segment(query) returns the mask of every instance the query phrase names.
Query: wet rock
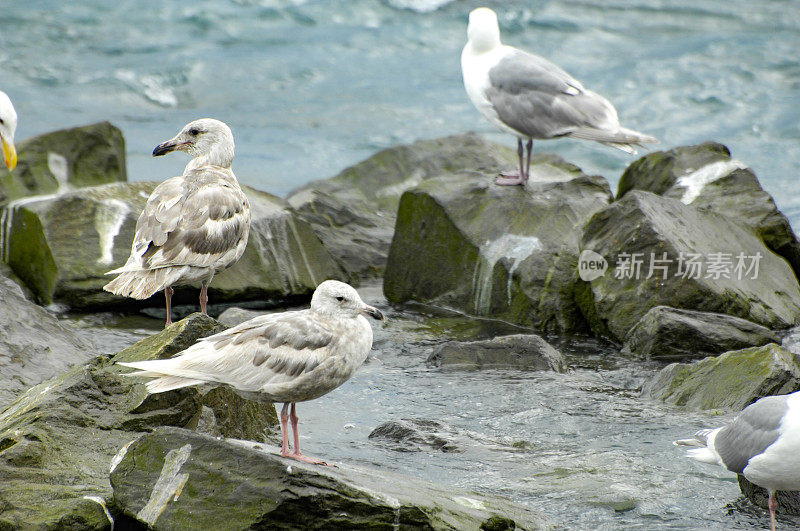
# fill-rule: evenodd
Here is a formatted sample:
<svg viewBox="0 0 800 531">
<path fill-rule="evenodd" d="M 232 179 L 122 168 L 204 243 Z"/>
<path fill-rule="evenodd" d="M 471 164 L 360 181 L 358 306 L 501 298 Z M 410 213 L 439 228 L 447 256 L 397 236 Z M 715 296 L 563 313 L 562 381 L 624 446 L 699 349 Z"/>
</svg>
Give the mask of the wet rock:
<svg viewBox="0 0 800 531">
<path fill-rule="evenodd" d="M 535 156 L 531 169 L 532 179 L 525 187 L 503 187 L 493 184 L 495 173 L 460 173 L 429 180 L 403 194 L 384 278 L 384 293 L 390 302 L 416 301 L 445 306 L 476 315 L 497 317 L 510 322 L 547 330 L 581 330 L 586 325 L 576 305 L 578 247 L 583 225 L 597 211 L 607 206 L 611 199 L 609 186 L 603 177 L 585 175 L 579 169 L 556 156 Z"/>
<path fill-rule="evenodd" d="M 438 346 L 428 358 L 427 363 L 434 366 L 463 369 L 487 369 L 510 368 L 516 369 L 564 371 L 564 361 L 561 353 L 537 334 L 517 334 L 485 340 L 468 342 L 452 341 Z"/>
<path fill-rule="evenodd" d="M 162 428 L 133 442 L 111 474 L 115 506 L 128 517 L 158 529 L 228 528 L 315 529 L 478 529 L 499 520 L 522 529 L 547 529 L 551 525 L 537 513 L 503 499 L 431 484 L 410 477 L 347 464 L 337 464 L 338 468 L 321 467 L 283 459 L 274 451 L 242 441 L 221 440 L 209 436 L 174 428 Z M 236 507 L 236 511 L 220 511 L 219 507 Z"/>
<path fill-rule="evenodd" d="M 222 312 L 217 318 L 218 321 L 226 326 L 231 327 L 236 326 L 253 318 L 267 313 L 263 311 L 245 309 L 237 307 L 231 307 Z"/>
<path fill-rule="evenodd" d="M 155 296 L 141 302 L 118 297 L 101 289 L 112 278 L 104 273 L 124 264 L 129 255 L 137 219 L 156 183 L 137 182 L 104 185 L 50 197 L 31 197 L 12 202 L 5 211 L 2 226 L 3 258 L 44 305 L 56 301 L 72 309 L 88 310 L 116 305 L 126 308 L 163 305 L 163 297 Z M 309 296 L 320 282 L 330 278 L 343 278 L 344 274 L 326 251 L 309 225 L 292 214 L 284 201 L 272 195 L 244 187 L 251 203 L 252 217 L 248 246 L 239 262 L 214 278 L 209 291 L 211 303 L 236 300 Z M 197 304 L 198 286 L 178 287 L 173 302 Z"/>
<path fill-rule="evenodd" d="M 378 426 L 368 435 L 369 439 L 376 441 L 393 450 L 404 452 L 417 452 L 431 449 L 444 452 L 461 452 L 458 446 L 451 440 L 456 434 L 451 428 L 439 422 L 425 419 L 402 419 L 398 421 L 388 421 Z"/>
<path fill-rule="evenodd" d="M 643 395 L 669 403 L 694 409 L 718 409 L 739 411 L 763 396 L 785 394 L 800 390 L 800 356 L 791 353 L 775 344 L 728 352 L 715 357 L 709 357 L 694 363 L 673 363 L 661 370 L 644 385 Z"/>
<path fill-rule="evenodd" d="M 114 361 L 132 361 L 169 357 L 186 348 L 200 338 L 222 330 L 222 325 L 207 316 L 195 314 L 172 325 L 159 334 L 149 337 L 111 357 L 102 356 L 33 387 L 20 396 L 0 413 L 0 475 L 3 479 L 0 491 L 0 527 L 51 528 L 68 522 L 80 522 L 104 513 L 100 504 L 110 497 L 109 466 L 118 450 L 138 435 L 163 425 L 200 427 L 211 433 L 240 438 L 262 439 L 264 430 L 277 423 L 274 407 L 244 400 L 229 389 L 217 388 L 211 390 L 190 388 L 149 396 L 141 379 L 123 377 L 130 369 L 114 365 Z M 87 496 L 95 498 L 101 502 L 86 500 Z M 91 529 L 103 529 L 90 524 Z"/>
<path fill-rule="evenodd" d="M 662 306 L 658 306 L 649 310 L 629 332 L 626 336 L 623 352 L 639 358 L 650 360 L 675 361 L 690 359 L 699 359 L 733 350 L 779 342 L 778 335 L 764 327 L 743 319 L 723 314 L 679 309 Z"/>
<path fill-rule="evenodd" d="M 708 142 L 697 145 L 678 147 L 668 151 L 650 153 L 631 164 L 620 179 L 617 200 L 631 190 L 638 189 L 681 200 L 685 204 L 715 212 L 753 229 L 763 240 L 769 249 L 786 259 L 796 274 L 800 276 L 800 241 L 794 233 L 787 218 L 778 209 L 771 195 L 764 191 L 752 169 L 743 162 L 732 158 L 726 146 L 713 142 Z"/>
<path fill-rule="evenodd" d="M 63 324 L 47 311 L 27 299 L 19 285 L 0 272 L 0 357 L 0 410 L 4 407 L 23 391 L 66 370 L 71 367 L 92 357 L 94 348 L 67 325 Z"/>
<path fill-rule="evenodd" d="M 763 509 L 768 510 L 768 500 L 769 494 L 767 490 L 751 483 L 743 475 L 738 475 L 738 481 L 742 494 L 755 504 Z M 800 492 L 796 491 L 777 491 L 775 495 L 778 507 L 777 514 L 792 515 L 800 515 Z"/>
<path fill-rule="evenodd" d="M 402 193 L 430 178 L 463 170 L 474 170 L 492 172 L 516 165 L 516 155 L 506 147 L 486 141 L 474 133 L 419 141 L 412 144 L 385 149 L 365 160 L 344 170 L 335 177 L 310 183 L 292 192 L 287 199 L 290 204 L 314 229 L 328 250 L 348 273 L 353 281 L 382 276 L 394 228 L 398 203 Z"/>
<path fill-rule="evenodd" d="M 634 325 L 654 306 L 663 306 L 726 314 L 746 319 L 771 329 L 788 328 L 800 317 L 800 290 L 793 272 L 785 260 L 771 252 L 753 232 L 723 216 L 686 205 L 677 200 L 642 191 L 634 190 L 593 216 L 585 228 L 581 248 L 585 252 L 597 253 L 608 262 L 608 271 L 589 282 L 582 282 L 577 299 L 587 319 L 596 333 L 622 341 Z"/>
<path fill-rule="evenodd" d="M 127 180 L 124 139 L 121 131 L 107 121 L 95 124 L 51 132 L 22 141 L 17 146 L 19 159 L 17 168 L 11 173 L 4 166 L 0 167 L 0 206 L 14 199 L 35 195 L 49 194 L 70 189 Z"/>
</svg>

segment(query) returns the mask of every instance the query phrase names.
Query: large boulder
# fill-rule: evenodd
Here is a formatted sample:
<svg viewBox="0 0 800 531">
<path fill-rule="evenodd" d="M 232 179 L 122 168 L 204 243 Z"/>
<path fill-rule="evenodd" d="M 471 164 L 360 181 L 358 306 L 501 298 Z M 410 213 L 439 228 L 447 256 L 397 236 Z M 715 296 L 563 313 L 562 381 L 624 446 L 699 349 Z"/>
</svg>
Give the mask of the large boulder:
<svg viewBox="0 0 800 531">
<path fill-rule="evenodd" d="M 153 297 L 141 303 L 115 296 L 101 289 L 111 278 L 104 273 L 124 264 L 129 255 L 137 219 L 156 183 L 138 182 L 102 185 L 50 197 L 33 197 L 14 201 L 6 207 L 0 236 L 4 259 L 33 292 L 42 304 L 58 301 L 73 309 L 91 309 L 116 305 L 128 307 L 139 305 L 162 306 L 164 297 Z M 330 278 L 343 278 L 343 274 L 307 223 L 297 218 L 287 207 L 285 201 L 269 194 L 245 187 L 251 204 L 252 218 L 248 246 L 239 262 L 214 278 L 209 290 L 211 302 L 310 295 L 319 283 Z M 196 303 L 199 294 L 195 286 L 177 289 L 174 301 Z"/>
<path fill-rule="evenodd" d="M 94 356 L 94 347 L 44 309 L 28 300 L 18 284 L 0 273 L 0 366 L 0 410 L 4 407 L 23 391 L 68 369 Z"/>
<path fill-rule="evenodd" d="M 0 508 L 0 528 L 76 528 L 101 529 L 108 525 L 103 505 L 110 497 L 109 467 L 118 450 L 138 435 L 163 425 L 197 428 L 215 435 L 253 439 L 263 438 L 264 431 L 277 423 L 274 406 L 244 400 L 229 389 L 219 388 L 208 390 L 189 388 L 149 396 L 141 379 L 122 376 L 131 370 L 113 364 L 117 361 L 135 361 L 169 357 L 189 346 L 198 339 L 224 329 L 219 323 L 202 314 L 194 314 L 155 335 L 147 338 L 112 357 L 100 357 L 31 388 L 0 413 Z M 96 525 L 100 515 L 103 526 Z"/>
<path fill-rule="evenodd" d="M 543 517 L 531 510 L 497 497 L 430 484 L 411 477 L 353 465 L 339 464 L 337 468 L 315 466 L 282 458 L 276 452 L 245 441 L 230 441 L 175 428 L 162 428 L 131 442 L 111 474 L 115 508 L 129 518 L 154 529 L 393 529 L 471 530 L 486 529 L 543 529 L 552 527 Z M 233 511 L 219 510 L 226 507 L 236 507 Z"/>
<path fill-rule="evenodd" d="M 418 141 L 412 144 L 385 149 L 329 179 L 315 181 L 298 188 L 289 195 L 288 201 L 303 219 L 310 223 L 328 250 L 356 283 L 362 279 L 382 276 L 393 232 L 399 200 L 403 192 L 433 177 L 464 170 L 494 172 L 516 165 L 516 154 L 506 147 L 486 141 L 474 133 L 443 138 Z"/>
<path fill-rule="evenodd" d="M 678 309 L 665 306 L 656 306 L 648 311 L 626 335 L 623 352 L 645 360 L 677 361 L 689 359 L 699 359 L 729 351 L 779 342 L 778 335 L 765 327 L 740 318 L 724 314 Z"/>
<path fill-rule="evenodd" d="M 776 491 L 775 495 L 775 499 L 777 503 L 777 513 L 780 515 L 800 515 L 800 491 Z M 768 504 L 769 494 L 767 490 L 750 482 L 743 475 L 738 475 L 738 483 L 742 494 L 755 504 L 764 509 L 768 509 Z"/>
<path fill-rule="evenodd" d="M 788 261 L 796 275 L 800 276 L 800 241 L 794 233 L 787 218 L 778 209 L 771 195 L 764 191 L 752 169 L 743 162 L 732 158 L 727 146 L 713 142 L 708 142 L 697 145 L 677 147 L 668 151 L 650 153 L 631 164 L 620 179 L 617 200 L 633 189 L 644 190 L 680 200 L 685 204 L 722 214 L 753 229 L 764 241 L 768 248 Z"/>
<path fill-rule="evenodd" d="M 472 314 L 497 317 L 515 323 L 551 330 L 580 330 L 586 325 L 575 304 L 579 243 L 583 226 L 595 212 L 607 206 L 611 199 L 609 185 L 603 177 L 585 175 L 580 169 L 554 156 L 536 156 L 531 167 L 532 179 L 523 187 L 506 187 L 494 185 L 494 173 L 464 172 L 429 180 L 403 194 L 384 278 L 384 293 L 389 301 L 401 303 L 412 300 L 446 306 Z"/>
<path fill-rule="evenodd" d="M 427 360 L 428 365 L 441 367 L 463 369 L 514 369 L 564 371 L 564 362 L 562 354 L 540 336 L 533 334 L 515 334 L 485 340 L 464 342 L 460 341 L 450 341 L 437 346 Z"/>
<path fill-rule="evenodd" d="M 800 357 L 774 344 L 728 352 L 716 357 L 709 357 L 694 363 L 673 363 L 664 368 L 644 385 L 643 395 L 669 403 L 693 409 L 714 409 L 738 411 L 764 396 L 790 393 L 800 389 Z"/>
<path fill-rule="evenodd" d="M 635 189 L 596 214 L 586 226 L 581 244 L 581 250 L 608 262 L 608 271 L 581 285 L 578 301 L 594 332 L 622 341 L 634 325 L 654 306 L 664 306 L 734 315 L 772 329 L 790 328 L 800 317 L 800 288 L 792 270 L 784 259 L 772 253 L 752 231 L 724 216 L 687 205 L 678 200 Z"/>
<path fill-rule="evenodd" d="M 95 124 L 51 132 L 22 141 L 17 146 L 19 158 L 17 167 L 12 173 L 0 164 L 0 206 L 15 199 L 33 195 L 49 194 L 76 188 L 127 180 L 124 139 L 121 131 L 107 121 Z"/>
</svg>

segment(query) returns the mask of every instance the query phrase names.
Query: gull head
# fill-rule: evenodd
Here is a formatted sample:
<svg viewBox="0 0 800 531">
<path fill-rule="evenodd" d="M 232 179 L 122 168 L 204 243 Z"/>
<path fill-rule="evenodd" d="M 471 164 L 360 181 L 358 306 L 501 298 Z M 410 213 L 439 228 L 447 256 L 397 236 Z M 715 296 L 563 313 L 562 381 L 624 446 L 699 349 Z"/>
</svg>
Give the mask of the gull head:
<svg viewBox="0 0 800 531">
<path fill-rule="evenodd" d="M 175 137 L 160 144 L 153 150 L 153 156 L 160 156 L 175 151 L 182 151 L 195 158 L 209 159 L 205 163 L 229 167 L 232 162 L 234 154 L 234 141 L 232 133 L 228 125 L 221 121 L 208 118 L 203 118 L 188 123 Z"/>
<path fill-rule="evenodd" d="M 470 12 L 467 32 L 468 36 L 468 42 L 477 53 L 491 50 L 501 44 L 500 39 L 500 33 L 497 16 L 495 12 L 489 8 L 481 7 Z"/>
<path fill-rule="evenodd" d="M 356 317 L 360 314 L 382 321 L 386 321 L 384 314 L 377 309 L 364 303 L 355 289 L 346 283 L 334 280 L 326 280 L 317 287 L 312 297 L 311 304 L 311 310 L 315 312 L 333 316 L 346 317 Z"/>
<path fill-rule="evenodd" d="M 17 162 L 17 155 L 14 141 L 14 137 L 17 125 L 17 115 L 13 105 L 6 93 L 0 91 L 0 141 L 2 145 L 5 163 L 9 170 L 13 170 L 16 166 Z"/>
</svg>

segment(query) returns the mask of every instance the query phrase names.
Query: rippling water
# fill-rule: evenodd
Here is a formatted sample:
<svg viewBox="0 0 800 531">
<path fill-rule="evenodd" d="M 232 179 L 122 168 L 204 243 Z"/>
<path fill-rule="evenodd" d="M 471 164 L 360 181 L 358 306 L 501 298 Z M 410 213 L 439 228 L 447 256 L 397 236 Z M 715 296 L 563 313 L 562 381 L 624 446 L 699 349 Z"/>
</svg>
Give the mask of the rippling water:
<svg viewBox="0 0 800 531">
<path fill-rule="evenodd" d="M 161 179 L 180 171 L 185 163 L 180 155 L 154 160 L 149 156 L 155 144 L 173 135 L 185 122 L 200 116 L 215 116 L 232 124 L 237 142 L 236 172 L 242 181 L 280 195 L 307 181 L 329 176 L 381 148 L 422 138 L 475 130 L 514 146 L 513 139 L 499 134 L 472 109 L 461 84 L 459 58 L 468 10 L 484 3 L 498 10 L 505 41 L 552 59 L 616 105 L 624 125 L 656 135 L 665 148 L 714 138 L 728 145 L 736 156 L 753 166 L 764 185 L 796 222 L 800 219 L 800 196 L 794 183 L 800 173 L 800 4 L 783 0 L 714 0 L 683 1 L 645 0 L 519 1 L 490 2 L 434 0 L 350 0 L 346 2 L 289 0 L 200 0 L 188 3 L 149 0 L 60 2 L 56 0 L 31 0 L 4 3 L 0 23 L 0 87 L 12 95 L 20 114 L 19 138 L 59 128 L 108 118 L 123 129 L 127 137 L 131 180 Z M 602 146 L 567 140 L 539 143 L 537 149 L 558 152 L 588 171 L 603 174 L 615 183 L 631 157 Z"/>
</svg>

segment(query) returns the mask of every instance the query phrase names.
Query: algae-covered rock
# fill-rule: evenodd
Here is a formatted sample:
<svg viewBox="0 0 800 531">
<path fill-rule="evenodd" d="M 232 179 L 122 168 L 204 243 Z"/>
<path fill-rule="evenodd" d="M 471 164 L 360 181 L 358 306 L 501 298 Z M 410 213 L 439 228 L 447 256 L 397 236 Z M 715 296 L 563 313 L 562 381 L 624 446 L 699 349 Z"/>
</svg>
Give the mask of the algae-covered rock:
<svg viewBox="0 0 800 531">
<path fill-rule="evenodd" d="M 303 219 L 309 222 L 329 251 L 355 282 L 365 278 L 380 276 L 383 272 L 394 227 L 398 203 L 402 193 L 428 179 L 442 175 L 465 170 L 493 172 L 516 165 L 516 154 L 504 146 L 486 141 L 474 133 L 419 141 L 412 144 L 385 149 L 329 179 L 315 181 L 293 191 L 287 200 Z"/>
<path fill-rule="evenodd" d="M 19 285 L 0 273 L 0 347 L 0 410 L 4 407 L 23 391 L 70 368 L 94 356 L 94 348 L 71 329 L 42 308 L 26 299 Z"/>
<path fill-rule="evenodd" d="M 611 198 L 608 184 L 602 177 L 585 175 L 579 169 L 554 156 L 539 156 L 534 158 L 531 170 L 532 177 L 525 187 L 504 187 L 493 184 L 495 175 L 488 173 L 461 173 L 429 180 L 403 194 L 384 278 L 384 293 L 389 301 L 401 303 L 412 300 L 446 306 L 472 314 L 497 317 L 510 322 L 552 330 L 579 330 L 586 325 L 575 304 L 578 250 L 583 224 L 597 211 L 607 206 Z"/>
<path fill-rule="evenodd" d="M 750 482 L 743 475 L 738 475 L 738 482 L 742 494 L 755 504 L 764 509 L 768 509 L 768 502 L 769 494 L 767 490 Z M 776 491 L 775 496 L 777 503 L 777 513 L 787 515 L 800 515 L 800 491 Z"/>
<path fill-rule="evenodd" d="M 175 428 L 162 428 L 133 441 L 111 474 L 115 507 L 125 515 L 155 529 L 391 529 L 478 530 L 484 523 L 500 519 L 519 529 L 548 529 L 551 525 L 539 514 L 501 498 L 430 484 L 414 478 L 358 466 L 337 463 L 338 468 L 322 467 L 281 458 L 276 452 L 248 442 L 224 440 Z M 219 510 L 235 506 L 235 510 Z"/>
<path fill-rule="evenodd" d="M 40 302 L 46 304 L 57 301 L 73 309 L 90 309 L 118 305 L 128 308 L 144 305 L 161 307 L 164 298 L 159 296 L 140 302 L 122 298 L 102 290 L 102 286 L 112 279 L 104 273 L 124 264 L 129 255 L 137 220 L 156 182 L 108 184 L 50 197 L 31 197 L 12 202 L 5 210 L 2 228 L 3 258 L 34 293 Z M 274 196 L 245 187 L 252 208 L 252 220 L 247 249 L 238 263 L 214 278 L 209 291 L 211 302 L 261 298 L 280 298 L 298 295 L 309 296 L 319 283 L 329 278 L 342 278 L 343 274 L 308 225 L 291 213 L 284 201 Z M 198 292 L 196 287 L 177 288 L 174 303 L 197 302 Z"/>
<path fill-rule="evenodd" d="M 697 208 L 705 209 L 727 216 L 735 221 L 751 228 L 761 237 L 769 249 L 786 259 L 798 277 L 800 277 L 800 241 L 794 233 L 787 218 L 778 209 L 771 195 L 764 191 L 752 169 L 743 162 L 732 158 L 727 147 L 712 141 L 697 145 L 677 147 L 668 151 L 650 153 L 631 164 L 620 179 L 617 200 L 631 190 L 644 190 L 680 200 Z"/>
<path fill-rule="evenodd" d="M 674 363 L 664 368 L 645 384 L 642 394 L 658 400 L 694 409 L 705 409 L 740 410 L 763 396 L 785 394 L 800 390 L 800 357 L 774 344 L 728 352 L 716 357 L 709 357 L 694 363 Z"/>
<path fill-rule="evenodd" d="M 87 509 L 95 513 L 103 507 L 97 502 L 87 503 L 86 495 L 101 501 L 110 498 L 109 466 L 118 450 L 138 435 L 162 425 L 195 427 L 201 425 L 209 432 L 226 436 L 254 439 L 263 438 L 263 431 L 277 422 L 274 407 L 244 400 L 229 389 L 218 388 L 205 392 L 201 389 L 189 388 L 148 396 L 141 379 L 122 376 L 131 369 L 115 365 L 114 361 L 132 361 L 169 357 L 191 345 L 199 338 L 223 330 L 223 326 L 205 315 L 195 314 L 147 338 L 111 357 L 98 357 L 86 364 L 32 387 L 0 413 L 0 476 L 3 480 L 0 489 L 0 527 L 50 528 L 59 525 L 63 518 L 84 518 Z"/>
<path fill-rule="evenodd" d="M 533 334 L 516 334 L 486 340 L 465 342 L 451 341 L 436 347 L 427 360 L 428 365 L 462 369 L 485 369 L 510 368 L 532 370 L 550 370 L 558 372 L 564 372 L 564 362 L 562 354 L 540 336 Z"/>
<path fill-rule="evenodd" d="M 95 124 L 51 132 L 21 141 L 17 146 L 19 160 L 16 170 L 9 172 L 4 166 L 0 167 L 0 206 L 12 200 L 33 195 L 49 194 L 65 190 L 127 180 L 124 139 L 121 131 L 107 121 Z"/>
<path fill-rule="evenodd" d="M 426 419 L 411 419 L 386 421 L 371 431 L 367 438 L 393 450 L 403 452 L 416 452 L 430 450 L 445 452 L 459 452 L 463 451 L 451 440 L 456 435 L 454 430 L 440 422 Z"/>
<path fill-rule="evenodd" d="M 764 327 L 743 319 L 724 314 L 678 309 L 665 306 L 658 306 L 649 310 L 626 335 L 623 352 L 648 360 L 677 361 L 689 359 L 699 359 L 733 350 L 779 342 L 778 335 Z"/>
<path fill-rule="evenodd" d="M 664 306 L 733 315 L 773 329 L 787 328 L 800 318 L 800 288 L 792 270 L 784 259 L 772 253 L 752 231 L 719 214 L 700 210 L 674 199 L 662 197 L 652 193 L 635 190 L 596 214 L 585 227 L 581 250 L 598 254 L 608 262 L 608 271 L 589 282 L 582 282 L 578 301 L 594 332 L 622 341 L 631 328 L 654 306 Z"/>
</svg>

